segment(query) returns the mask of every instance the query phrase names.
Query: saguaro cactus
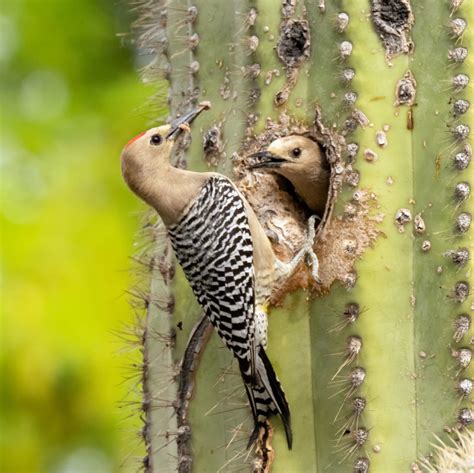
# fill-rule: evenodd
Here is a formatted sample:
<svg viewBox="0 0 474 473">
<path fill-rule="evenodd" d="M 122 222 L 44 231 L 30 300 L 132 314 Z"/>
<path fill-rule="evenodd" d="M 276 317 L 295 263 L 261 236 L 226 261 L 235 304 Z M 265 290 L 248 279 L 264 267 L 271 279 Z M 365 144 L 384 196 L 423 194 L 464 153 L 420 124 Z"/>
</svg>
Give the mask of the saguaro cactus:
<svg viewBox="0 0 474 473">
<path fill-rule="evenodd" d="M 269 354 L 285 388 L 292 411 L 294 449 L 288 452 L 281 423 L 276 419 L 251 452 L 244 449 L 253 423 L 239 375 L 230 355 L 202 316 L 158 223 L 147 224 L 154 239 L 139 258 L 149 264 L 147 311 L 142 325 L 145 471 L 365 472 L 437 471 L 433 436 L 455 438 L 472 423 L 473 349 L 470 248 L 471 242 L 472 198 L 470 78 L 472 74 L 471 33 L 468 23 L 469 1 L 350 0 L 283 0 L 193 0 L 139 0 L 137 8 L 137 45 L 152 50 L 154 57 L 144 74 L 148 77 L 168 80 L 170 116 L 180 114 L 202 100 L 210 100 L 213 108 L 193 126 L 192 139 L 179 142 L 174 163 L 197 170 L 214 169 L 233 177 L 256 211 L 280 258 L 287 261 L 301 245 L 308 211 L 283 178 L 247 171 L 248 155 L 268 145 L 275 138 L 293 133 L 309 135 L 322 145 L 331 168 L 331 187 L 325 214 L 318 227 L 315 248 L 320 260 L 321 284 L 312 284 L 304 267 L 275 298 L 269 321 Z M 462 442 L 464 451 L 473 437 L 467 435 Z"/>
</svg>

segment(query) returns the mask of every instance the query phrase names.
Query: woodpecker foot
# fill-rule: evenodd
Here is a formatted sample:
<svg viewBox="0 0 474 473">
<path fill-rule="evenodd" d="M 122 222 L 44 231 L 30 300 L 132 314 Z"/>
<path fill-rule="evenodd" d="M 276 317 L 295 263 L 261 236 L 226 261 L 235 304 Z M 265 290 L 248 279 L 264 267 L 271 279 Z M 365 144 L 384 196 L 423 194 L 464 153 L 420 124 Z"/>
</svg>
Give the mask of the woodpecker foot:
<svg viewBox="0 0 474 473">
<path fill-rule="evenodd" d="M 311 267 L 311 273 L 313 278 L 317 283 L 321 282 L 319 275 L 319 261 L 317 256 L 313 249 L 314 241 L 316 232 L 315 227 L 316 220 L 320 218 L 314 214 L 308 221 L 308 228 L 303 246 L 289 263 L 283 263 L 277 259 L 277 269 L 281 274 L 283 279 L 287 279 L 291 277 L 301 261 L 305 261 L 306 265 Z"/>
<path fill-rule="evenodd" d="M 315 227 L 316 219 L 319 219 L 319 216 L 314 215 L 309 218 L 308 222 L 308 226 L 306 238 L 304 245 L 302 249 L 299 253 L 303 252 L 304 259 L 307 266 L 311 267 L 311 271 L 313 279 L 320 285 L 321 281 L 319 275 L 319 261 L 317 256 L 313 249 L 315 236 L 316 232 Z"/>
</svg>

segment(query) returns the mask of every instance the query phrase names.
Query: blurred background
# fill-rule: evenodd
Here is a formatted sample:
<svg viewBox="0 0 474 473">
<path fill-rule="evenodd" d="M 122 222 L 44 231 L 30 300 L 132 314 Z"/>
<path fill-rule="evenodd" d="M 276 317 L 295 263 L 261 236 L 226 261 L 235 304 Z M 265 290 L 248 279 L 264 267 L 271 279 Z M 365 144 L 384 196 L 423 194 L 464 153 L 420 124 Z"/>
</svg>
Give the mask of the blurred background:
<svg viewBox="0 0 474 473">
<path fill-rule="evenodd" d="M 137 471 L 140 451 L 138 411 L 133 403 L 137 372 L 129 366 L 133 350 L 116 334 L 134 319 L 126 292 L 133 283 L 131 255 L 142 206 L 122 183 L 119 161 L 120 149 L 130 138 L 150 125 L 153 119 L 164 120 L 165 109 L 150 111 L 149 98 L 157 90 L 141 84 L 130 36 L 117 34 L 129 31 L 133 13 L 128 5 L 112 0 L 2 0 L 0 4 L 1 236 L 2 285 L 1 290 L 1 451 L 0 472 L 96 472 Z"/>
</svg>

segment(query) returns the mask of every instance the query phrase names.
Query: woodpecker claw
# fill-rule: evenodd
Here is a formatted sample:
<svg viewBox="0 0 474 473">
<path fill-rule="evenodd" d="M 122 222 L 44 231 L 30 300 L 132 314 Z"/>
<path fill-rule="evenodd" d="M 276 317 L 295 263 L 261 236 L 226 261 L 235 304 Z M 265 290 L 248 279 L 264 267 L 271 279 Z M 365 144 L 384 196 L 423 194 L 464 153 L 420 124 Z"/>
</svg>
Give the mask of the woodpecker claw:
<svg viewBox="0 0 474 473">
<path fill-rule="evenodd" d="M 306 253 L 305 258 L 305 262 L 308 267 L 311 267 L 311 272 L 312 276 L 316 283 L 321 284 L 321 280 L 319 276 L 319 261 L 317 257 L 317 256 L 312 249 Z"/>
<path fill-rule="evenodd" d="M 277 260 L 277 270 L 280 274 L 279 278 L 286 280 L 291 277 L 301 261 L 304 261 L 307 266 L 311 266 L 311 271 L 312 277 L 316 283 L 320 284 L 321 280 L 319 276 L 319 261 L 317 256 L 313 249 L 315 236 L 316 232 L 315 227 L 316 219 L 320 219 L 315 214 L 308 219 L 308 228 L 305 240 L 303 246 L 293 258 L 290 262 L 286 263 Z"/>
<path fill-rule="evenodd" d="M 319 276 L 319 261 L 317 256 L 313 249 L 314 244 L 315 232 L 315 227 L 316 219 L 320 219 L 315 214 L 309 218 L 308 223 L 308 228 L 307 232 L 306 241 L 303 250 L 305 251 L 304 256 L 306 265 L 311 267 L 311 271 L 313 279 L 319 284 L 322 282 Z"/>
</svg>

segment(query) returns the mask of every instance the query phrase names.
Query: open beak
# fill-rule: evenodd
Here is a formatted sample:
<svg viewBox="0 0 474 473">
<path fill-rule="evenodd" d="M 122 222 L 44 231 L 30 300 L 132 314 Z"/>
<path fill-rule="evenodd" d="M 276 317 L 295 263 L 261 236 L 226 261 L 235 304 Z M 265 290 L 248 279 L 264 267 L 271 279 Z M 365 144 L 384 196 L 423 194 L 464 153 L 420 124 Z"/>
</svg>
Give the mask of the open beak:
<svg viewBox="0 0 474 473">
<path fill-rule="evenodd" d="M 257 169 L 266 168 L 268 169 L 281 167 L 280 166 L 287 161 L 283 158 L 272 153 L 268 151 L 260 151 L 249 156 L 259 161 L 254 164 L 247 167 L 250 169 Z"/>
<path fill-rule="evenodd" d="M 174 139 L 184 130 L 189 132 L 189 125 L 199 116 L 201 112 L 210 108 L 210 102 L 201 102 L 196 108 L 189 112 L 184 114 L 178 118 L 172 121 L 170 125 L 171 126 L 171 130 L 166 137 L 166 139 Z"/>
</svg>

